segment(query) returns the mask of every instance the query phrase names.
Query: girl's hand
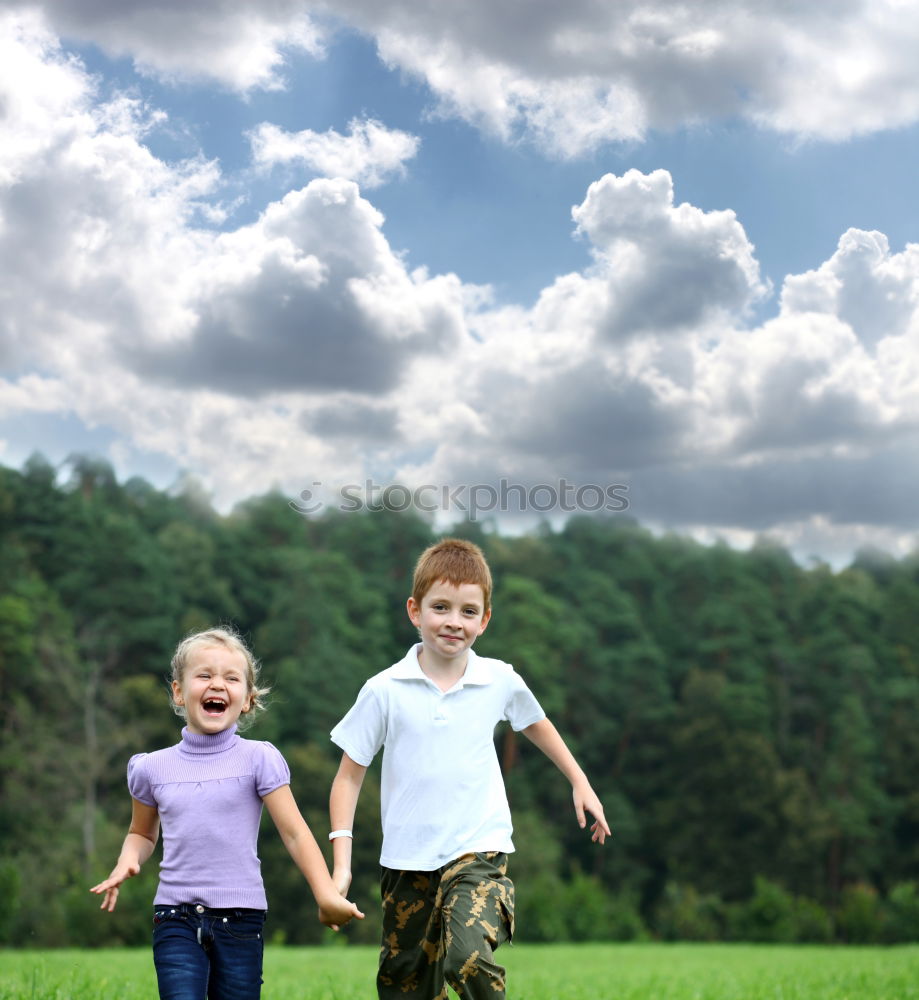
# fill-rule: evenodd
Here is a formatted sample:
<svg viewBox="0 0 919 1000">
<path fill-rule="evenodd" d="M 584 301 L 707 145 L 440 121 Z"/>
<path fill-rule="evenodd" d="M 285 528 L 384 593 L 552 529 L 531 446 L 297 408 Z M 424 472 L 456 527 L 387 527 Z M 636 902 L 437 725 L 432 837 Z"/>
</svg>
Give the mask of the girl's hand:
<svg viewBox="0 0 919 1000">
<path fill-rule="evenodd" d="M 351 885 L 352 875 L 350 869 L 344 869 L 337 867 L 332 871 L 332 879 L 335 887 L 342 896 L 346 896 Z"/>
<path fill-rule="evenodd" d="M 113 912 L 116 906 L 120 885 L 129 878 L 138 875 L 141 865 L 136 862 L 131 863 L 119 862 L 107 879 L 92 887 L 90 891 L 96 894 L 105 894 L 100 909 Z"/>
<path fill-rule="evenodd" d="M 319 919 L 321 923 L 333 930 L 337 931 L 352 919 L 364 919 L 364 915 L 355 904 L 349 901 L 344 896 L 340 895 L 323 901 L 319 907 Z"/>
</svg>

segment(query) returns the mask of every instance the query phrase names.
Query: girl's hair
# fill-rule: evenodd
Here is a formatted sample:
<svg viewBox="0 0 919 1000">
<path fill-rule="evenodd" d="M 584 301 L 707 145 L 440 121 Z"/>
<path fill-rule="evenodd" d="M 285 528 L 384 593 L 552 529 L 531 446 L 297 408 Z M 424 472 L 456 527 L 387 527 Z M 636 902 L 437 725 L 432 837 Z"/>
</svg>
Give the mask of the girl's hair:
<svg viewBox="0 0 919 1000">
<path fill-rule="evenodd" d="M 477 584 L 482 587 L 484 605 L 483 610 L 487 612 L 491 607 L 492 579 L 487 562 L 481 549 L 473 543 L 463 539 L 445 538 L 426 549 L 419 558 L 414 573 L 412 595 L 418 606 L 433 585 L 443 580 L 456 587 L 466 584 Z"/>
<path fill-rule="evenodd" d="M 241 637 L 232 626 L 226 625 L 190 634 L 182 640 L 177 647 L 171 661 L 171 680 L 181 685 L 192 653 L 201 646 L 223 646 L 242 655 L 246 664 L 247 693 L 250 700 L 250 710 L 238 718 L 237 729 L 243 730 L 252 724 L 257 714 L 266 709 L 265 699 L 271 688 L 258 686 L 260 665 Z M 186 710 L 171 698 L 172 710 L 182 718 L 187 718 Z"/>
</svg>

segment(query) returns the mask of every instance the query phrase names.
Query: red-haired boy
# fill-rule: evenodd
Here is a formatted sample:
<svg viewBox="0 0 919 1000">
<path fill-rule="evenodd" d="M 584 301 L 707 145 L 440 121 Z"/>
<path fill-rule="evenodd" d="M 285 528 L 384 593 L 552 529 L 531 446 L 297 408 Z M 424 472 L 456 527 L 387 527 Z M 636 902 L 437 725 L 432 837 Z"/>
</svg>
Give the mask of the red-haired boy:
<svg viewBox="0 0 919 1000">
<path fill-rule="evenodd" d="M 445 539 L 424 551 L 417 564 L 407 611 L 421 638 L 404 659 L 368 680 L 350 711 L 332 731 L 332 741 L 344 751 L 330 797 L 335 883 L 343 895 L 351 885 L 351 827 L 365 771 L 380 748 L 384 748 L 381 783 L 383 938 L 377 986 L 380 999 L 446 1000 L 448 983 L 461 998 L 499 1000 L 505 996 L 505 970 L 494 962 L 494 950 L 513 935 L 515 890 L 507 874 L 507 854 L 513 851 L 511 817 L 493 738 L 496 723 L 506 720 L 539 747 L 571 782 L 578 825 L 586 827 L 585 811 L 593 816 L 592 839 L 602 844 L 610 832 L 601 804 L 567 746 L 526 685 L 508 663 L 476 655 L 471 647 L 491 619 L 491 574 L 481 549 L 466 540 Z"/>
</svg>

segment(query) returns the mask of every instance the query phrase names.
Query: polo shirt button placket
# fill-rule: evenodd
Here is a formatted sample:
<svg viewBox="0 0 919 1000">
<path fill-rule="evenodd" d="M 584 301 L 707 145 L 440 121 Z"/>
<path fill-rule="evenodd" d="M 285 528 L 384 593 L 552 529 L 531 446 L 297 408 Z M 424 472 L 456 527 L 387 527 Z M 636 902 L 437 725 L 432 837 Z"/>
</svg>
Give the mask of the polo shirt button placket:
<svg viewBox="0 0 919 1000">
<path fill-rule="evenodd" d="M 434 709 L 432 719 L 435 725 L 444 725 L 450 720 L 445 709 L 445 698 L 442 694 L 438 693 L 435 697 Z"/>
</svg>

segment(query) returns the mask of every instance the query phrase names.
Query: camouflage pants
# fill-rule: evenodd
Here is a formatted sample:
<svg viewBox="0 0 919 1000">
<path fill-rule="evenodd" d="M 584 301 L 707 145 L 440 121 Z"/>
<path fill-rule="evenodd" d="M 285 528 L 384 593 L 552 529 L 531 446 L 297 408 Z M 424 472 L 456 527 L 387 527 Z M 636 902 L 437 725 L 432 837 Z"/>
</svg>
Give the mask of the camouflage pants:
<svg viewBox="0 0 919 1000">
<path fill-rule="evenodd" d="M 507 875 L 507 857 L 501 852 L 466 854 L 433 872 L 418 872 L 382 868 L 383 938 L 377 984 L 378 996 L 384 1000 L 448 1000 L 447 983 L 464 1000 L 502 1000 L 505 996 L 505 969 L 494 962 L 493 950 L 512 937 L 514 917 L 514 887 Z"/>
</svg>

